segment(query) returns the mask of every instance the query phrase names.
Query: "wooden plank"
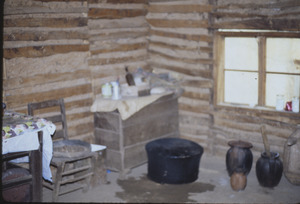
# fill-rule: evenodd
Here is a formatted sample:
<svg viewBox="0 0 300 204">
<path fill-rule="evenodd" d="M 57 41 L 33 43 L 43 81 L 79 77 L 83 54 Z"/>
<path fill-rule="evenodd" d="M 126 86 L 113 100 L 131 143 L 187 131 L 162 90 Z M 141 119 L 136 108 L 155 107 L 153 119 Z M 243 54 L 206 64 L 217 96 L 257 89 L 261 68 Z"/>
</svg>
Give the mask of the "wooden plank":
<svg viewBox="0 0 300 204">
<path fill-rule="evenodd" d="M 144 4 L 148 3 L 148 0 L 107 0 L 104 2 L 114 4 L 122 4 L 133 3 L 140 4 Z M 103 3 L 103 0 L 88 0 L 89 3 Z"/>
<path fill-rule="evenodd" d="M 132 17 L 145 16 L 147 12 L 147 10 L 143 9 L 117 9 L 99 8 L 90 8 L 88 12 L 88 15 L 89 19 L 115 19 L 128 18 Z"/>
<path fill-rule="evenodd" d="M 88 39 L 89 37 L 87 30 L 88 29 L 83 29 L 85 30 L 67 30 L 47 31 L 49 32 L 34 30 L 29 30 L 26 31 L 22 30 L 13 30 L 8 32 L 4 32 L 3 39 L 5 41 L 42 41 L 60 39 Z"/>
<path fill-rule="evenodd" d="M 241 9 L 250 8 L 254 10 L 258 8 L 267 8 L 273 10 L 271 9 L 282 8 L 280 9 L 287 8 L 291 8 L 300 6 L 300 2 L 297 0 L 287 0 L 289 1 L 270 2 L 256 2 L 254 3 L 250 1 L 243 3 L 239 3 L 227 1 L 220 1 L 216 7 L 215 5 L 215 9 Z"/>
<path fill-rule="evenodd" d="M 171 56 L 168 54 L 152 50 L 149 50 L 150 55 L 151 54 L 158 55 L 161 57 L 165 58 L 169 60 L 175 61 L 188 63 L 195 64 L 213 64 L 213 60 L 208 58 L 207 59 L 203 58 L 192 58 L 194 59 L 188 58 L 183 58 L 176 56 L 178 57 L 172 56 Z"/>
<path fill-rule="evenodd" d="M 225 49 L 225 42 L 224 37 L 223 37 L 219 35 L 215 35 L 214 42 L 214 68 L 213 66 L 214 71 L 213 75 L 214 83 L 214 92 L 215 94 L 213 100 L 215 106 L 218 104 L 223 102 L 224 100 L 224 83 L 225 85 L 224 78 L 224 68 L 225 59 L 224 55 Z"/>
<path fill-rule="evenodd" d="M 116 44 L 112 43 L 110 47 L 105 49 L 106 48 L 100 48 L 91 50 L 90 52 L 92 55 L 103 54 L 101 53 L 117 52 L 122 51 L 122 52 L 138 50 L 139 49 L 146 49 L 147 47 L 147 42 L 137 42 L 139 43 L 127 44 Z"/>
<path fill-rule="evenodd" d="M 276 127 L 278 126 L 287 127 L 292 127 L 298 124 L 300 124 L 300 117 L 299 113 L 295 113 L 282 111 L 266 110 L 260 109 L 246 108 L 242 108 L 226 106 L 221 106 L 219 105 L 214 107 L 216 111 L 215 114 L 228 114 L 245 116 L 250 117 L 248 116 L 253 117 L 253 120 L 255 120 L 269 124 Z"/>
<path fill-rule="evenodd" d="M 196 47 L 191 47 L 187 45 L 182 45 L 170 44 L 166 42 L 156 42 L 153 40 L 152 39 L 151 46 L 153 46 L 169 49 L 175 50 L 192 51 L 196 53 L 200 51 L 201 52 L 203 53 L 204 52 L 202 51 L 207 52 L 208 48 L 206 47 L 200 47 L 202 46 Z M 211 52 L 211 50 L 208 51 Z"/>
<path fill-rule="evenodd" d="M 204 69 L 194 68 L 196 69 L 187 68 L 179 66 L 170 66 L 153 61 L 151 61 L 150 60 L 149 65 L 153 67 L 157 67 L 168 70 L 176 72 L 187 75 L 194 76 L 200 76 L 204 78 L 208 78 L 210 79 L 212 74 L 212 70 Z"/>
<path fill-rule="evenodd" d="M 88 61 L 89 66 L 97 65 L 114 64 L 130 62 L 143 61 L 147 59 L 149 57 L 146 55 L 142 55 L 140 56 L 124 57 L 114 58 L 112 57 L 108 58 L 104 58 L 90 59 Z"/>
<path fill-rule="evenodd" d="M 116 111 L 112 112 L 95 112 L 94 115 L 94 123 L 96 128 L 101 129 L 118 133 L 120 133 L 120 116 L 118 112 Z"/>
<path fill-rule="evenodd" d="M 18 57 L 26 57 L 31 58 L 47 56 L 64 53 L 75 52 L 80 52 L 89 51 L 89 45 L 80 44 L 76 45 L 73 45 L 68 44 L 64 45 L 54 45 L 34 46 L 23 47 L 9 48 L 5 48 L 4 51 L 4 58 L 9 59 L 15 58 Z"/>
<path fill-rule="evenodd" d="M 29 93 L 14 95 L 10 95 L 5 97 L 7 104 L 9 104 L 11 108 L 19 106 L 25 104 L 29 104 L 27 103 L 31 102 L 54 99 L 68 97 L 76 95 L 79 95 L 83 93 L 91 93 L 92 91 L 91 84 L 83 84 L 85 85 L 80 85 L 72 87 L 47 91 L 43 91 L 35 93 Z M 18 100 L 21 99 L 23 100 Z"/>
<path fill-rule="evenodd" d="M 74 137 L 78 137 L 79 135 L 83 135 L 88 133 L 92 133 L 93 132 L 93 128 L 94 126 L 92 121 L 84 123 L 74 126 L 70 125 L 69 124 L 71 123 L 68 123 L 68 133 L 70 138 Z"/>
<path fill-rule="evenodd" d="M 4 18 L 4 27 L 39 27 L 60 28 L 65 28 L 80 27 L 87 26 L 87 21 L 89 20 L 85 17 L 78 17 L 58 18 L 48 18 L 28 17 L 25 17 L 21 18 L 15 19 L 8 18 L 10 19 Z"/>
<path fill-rule="evenodd" d="M 32 76 L 24 76 L 16 77 L 5 79 L 3 81 L 3 86 L 4 90 L 9 90 L 12 86 L 14 89 L 18 88 L 22 88 L 32 86 L 39 84 L 49 83 L 72 80 L 76 79 L 85 78 L 89 78 L 90 76 L 90 70 L 74 70 L 73 72 L 55 73 L 47 73 L 47 77 L 45 77 L 45 74 L 39 74 Z"/>
<path fill-rule="evenodd" d="M 189 13 L 198 12 L 196 13 L 208 12 L 212 11 L 212 6 L 208 4 L 198 5 L 200 4 L 180 4 L 176 5 L 168 4 L 150 4 L 148 8 L 148 12 L 155 13 Z"/>
<path fill-rule="evenodd" d="M 198 93 L 185 91 L 182 95 L 182 96 L 192 99 L 205 100 L 209 101 L 211 96 L 210 95 L 209 93 Z"/>
<path fill-rule="evenodd" d="M 272 30 L 276 30 L 295 31 L 299 31 L 300 29 L 300 19 L 249 19 L 251 20 L 237 21 L 238 20 L 232 21 L 220 22 L 216 22 L 213 24 L 213 28 L 218 29 L 216 28 L 233 29 L 255 29 Z"/>
<path fill-rule="evenodd" d="M 258 105 L 261 106 L 265 106 L 266 92 L 266 48 L 266 38 L 264 37 L 259 37 L 258 40 L 258 59 L 259 63 L 258 65 L 259 70 L 258 75 L 259 73 L 258 80 Z"/>
<path fill-rule="evenodd" d="M 97 42 L 105 40 L 114 39 L 124 39 L 128 38 L 130 39 L 141 38 L 139 37 L 145 38 L 148 34 L 149 27 L 142 27 L 142 26 L 139 28 L 126 28 L 110 29 L 92 30 L 93 31 L 89 32 L 90 38 L 90 42 Z"/>
<path fill-rule="evenodd" d="M 145 144 L 146 146 L 147 142 L 144 142 L 137 145 L 126 148 L 125 147 L 124 154 L 124 167 L 125 169 L 129 169 L 133 167 L 135 167 L 144 163 L 147 162 L 147 154 L 145 148 Z"/>
<path fill-rule="evenodd" d="M 210 111 L 210 107 L 209 105 L 203 106 L 205 105 L 199 106 L 194 106 L 189 104 L 185 104 L 179 103 L 179 110 L 183 110 L 188 112 L 199 113 L 210 113 L 211 109 Z"/>
<path fill-rule="evenodd" d="M 182 82 L 182 86 L 188 86 L 200 88 L 213 88 L 213 81 L 211 80 L 201 80 L 191 79 L 189 80 L 184 80 L 186 81 Z"/>
<path fill-rule="evenodd" d="M 34 0 L 32 1 L 41 2 L 56 2 L 54 1 L 59 2 L 85 2 L 89 0 Z"/>
<path fill-rule="evenodd" d="M 163 114 L 154 118 L 148 120 L 144 120 L 144 121 L 134 126 L 124 127 L 123 132 L 124 142 L 124 146 L 129 146 L 145 141 L 149 141 L 149 140 L 166 136 L 169 134 L 179 135 L 178 128 L 178 115 L 176 112 L 176 110 L 172 109 L 175 113 Z"/>
<path fill-rule="evenodd" d="M 212 36 L 203 34 L 185 34 L 173 32 L 164 31 L 158 30 L 154 30 L 152 29 L 149 31 L 151 35 L 156 35 L 165 37 L 174 38 L 184 39 L 186 40 L 197 41 L 212 42 L 213 40 Z"/>
<path fill-rule="evenodd" d="M 282 12 L 275 13 L 271 14 L 265 13 L 262 14 L 258 12 L 256 13 L 250 13 L 239 11 L 234 12 L 230 11 L 231 12 L 222 11 L 224 12 L 214 12 L 210 14 L 215 18 L 221 19 L 238 18 L 242 20 L 244 19 L 255 18 L 279 18 L 292 16 L 296 16 L 300 14 L 300 11 L 282 13 Z"/>
<path fill-rule="evenodd" d="M 208 21 L 206 20 L 179 20 L 161 19 L 147 19 L 147 21 L 151 26 L 161 28 L 161 27 L 166 28 L 208 28 Z"/>
</svg>

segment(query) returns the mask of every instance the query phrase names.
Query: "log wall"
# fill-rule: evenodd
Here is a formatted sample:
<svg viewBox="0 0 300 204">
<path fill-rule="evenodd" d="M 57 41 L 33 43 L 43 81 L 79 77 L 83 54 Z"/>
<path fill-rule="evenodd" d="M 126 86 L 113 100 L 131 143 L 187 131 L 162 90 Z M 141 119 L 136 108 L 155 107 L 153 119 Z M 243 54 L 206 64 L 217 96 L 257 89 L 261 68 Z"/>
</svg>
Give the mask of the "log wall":
<svg viewBox="0 0 300 204">
<path fill-rule="evenodd" d="M 253 152 L 257 156 L 263 149 L 263 143 L 260 134 L 260 125 L 265 123 L 272 150 L 282 153 L 285 140 L 300 123 L 300 115 L 291 113 L 281 114 L 274 112 L 219 107 L 213 103 L 216 92 L 214 76 L 214 32 L 218 29 L 254 29 L 292 31 L 300 31 L 300 2 L 296 0 L 270 0 L 266 1 L 242 0 L 82 0 L 4 0 L 4 52 L 3 97 L 9 108 L 21 112 L 26 112 L 28 102 L 39 101 L 61 97 L 65 99 L 70 137 L 90 141 L 94 140 L 93 129 L 93 116 L 89 109 L 95 97 L 101 93 L 101 85 L 106 82 L 122 78 L 125 73 L 124 69 L 126 65 L 132 71 L 139 67 L 175 73 L 181 80 L 181 84 L 185 91 L 179 101 L 179 120 L 181 137 L 193 140 L 201 144 L 208 153 L 224 155 L 228 148 L 227 142 L 232 139 L 244 139 L 254 144 Z"/>
<path fill-rule="evenodd" d="M 105 0 L 90 0 L 88 7 L 88 23 L 90 38 L 89 37 L 90 47 L 90 56 L 88 60 L 89 69 L 91 70 L 91 76 L 93 87 L 93 96 L 95 97 L 101 93 L 101 86 L 103 83 L 115 80 L 120 76 L 120 80 L 124 80 L 125 70 L 125 66 L 128 66 L 130 72 L 140 67 L 147 69 L 146 61 L 148 56 L 147 52 L 148 42 L 147 38 L 149 27 L 145 19 L 147 11 L 146 5 L 147 1 L 145 0 Z"/>
<path fill-rule="evenodd" d="M 300 115 L 296 113 L 280 114 L 270 111 L 255 111 L 248 109 L 243 109 L 219 107 L 212 102 L 217 92 L 214 75 L 214 33 L 218 29 L 257 29 L 266 30 L 299 31 L 300 19 L 300 2 L 296 0 L 272 1 L 236 0 L 200 0 L 178 1 L 150 0 L 147 19 L 151 29 L 149 35 L 149 65 L 153 68 L 175 72 L 182 76 L 182 85 L 186 92 L 179 100 L 180 132 L 182 137 L 193 140 L 201 144 L 207 152 L 223 156 L 229 148 L 227 141 L 241 139 L 253 143 L 253 155 L 257 158 L 264 149 L 260 128 L 262 124 L 266 125 L 267 134 L 270 140 L 271 150 L 282 153 L 285 140 L 295 129 L 300 122 Z"/>
<path fill-rule="evenodd" d="M 297 125 L 300 124 L 300 113 L 279 113 L 275 111 L 264 111 L 260 110 L 254 111 L 250 109 L 243 109 L 221 108 L 214 106 L 214 124 L 212 130 L 213 140 L 212 151 L 216 154 L 224 155 L 228 149 L 227 142 L 232 139 L 242 139 L 251 142 L 253 145 L 252 151 L 256 159 L 264 149 L 260 128 L 262 124 L 266 126 L 266 133 L 270 141 L 271 151 L 279 152 L 282 155 L 285 142 L 288 136 L 295 130 Z M 215 5 L 212 13 L 211 13 L 213 21 L 212 29 L 249 29 L 268 30 L 291 31 L 300 31 L 300 1 L 294 0 L 275 0 L 265 1 L 243 0 L 231 0 L 225 1 L 219 0 L 211 2 Z M 215 87 L 214 93 L 218 92 Z"/>
<path fill-rule="evenodd" d="M 69 137 L 74 137 L 90 141 L 92 137 L 93 117 L 89 110 L 92 103 L 92 91 L 91 74 L 88 68 L 89 48 L 88 9 L 86 0 L 78 1 L 73 0 L 67 1 L 27 0 L 22 1 L 16 0 L 7 0 L 4 4 L 4 67 L 3 88 L 4 100 L 7 104 L 8 108 L 20 112 L 27 113 L 27 103 L 51 99 L 64 98 L 65 102 L 68 125 Z"/>
<path fill-rule="evenodd" d="M 213 35 L 210 31 L 210 13 L 214 7 L 206 0 L 190 0 L 186 1 L 149 1 L 148 13 L 146 17 L 151 29 L 149 35 L 149 64 L 151 68 L 174 72 L 182 76 L 182 82 L 181 84 L 185 91 L 179 99 L 179 107 L 180 129 L 181 137 L 193 140 L 199 143 L 205 148 L 209 147 L 211 136 L 210 130 L 213 124 L 212 104 L 213 72 L 212 47 Z"/>
</svg>

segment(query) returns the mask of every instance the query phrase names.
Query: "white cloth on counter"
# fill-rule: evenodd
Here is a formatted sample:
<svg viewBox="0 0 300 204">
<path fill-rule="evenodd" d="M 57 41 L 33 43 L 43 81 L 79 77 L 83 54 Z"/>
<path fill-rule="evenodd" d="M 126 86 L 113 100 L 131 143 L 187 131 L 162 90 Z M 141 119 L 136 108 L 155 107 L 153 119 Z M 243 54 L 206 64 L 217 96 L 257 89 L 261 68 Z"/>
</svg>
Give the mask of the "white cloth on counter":
<svg viewBox="0 0 300 204">
<path fill-rule="evenodd" d="M 91 107 L 91 112 L 110 112 L 116 110 L 118 110 L 120 114 L 122 120 L 125 120 L 140 110 L 144 107 L 152 103 L 157 100 L 163 96 L 173 93 L 172 91 L 167 91 L 167 92 L 159 94 L 155 94 L 147 96 L 137 97 L 124 97 L 120 99 L 116 100 L 108 99 L 101 96 L 96 98 L 96 99 Z"/>
</svg>

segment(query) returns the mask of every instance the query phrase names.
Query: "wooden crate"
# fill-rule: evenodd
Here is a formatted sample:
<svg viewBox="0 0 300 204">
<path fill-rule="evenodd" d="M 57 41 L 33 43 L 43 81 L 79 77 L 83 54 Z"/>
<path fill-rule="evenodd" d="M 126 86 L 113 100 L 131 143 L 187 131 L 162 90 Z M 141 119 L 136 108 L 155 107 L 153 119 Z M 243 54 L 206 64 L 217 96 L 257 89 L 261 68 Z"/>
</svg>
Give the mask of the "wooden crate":
<svg viewBox="0 0 300 204">
<path fill-rule="evenodd" d="M 178 103 L 177 96 L 171 94 L 163 97 L 145 107 L 127 119 L 126 120 L 122 120 L 118 111 L 108 112 L 98 112 L 94 113 L 95 129 L 95 143 L 107 146 L 107 159 L 106 164 L 109 169 L 119 171 L 124 174 L 132 168 L 146 162 L 147 160 L 145 145 L 149 142 L 156 139 L 166 137 L 179 137 L 178 120 Z"/>
</svg>

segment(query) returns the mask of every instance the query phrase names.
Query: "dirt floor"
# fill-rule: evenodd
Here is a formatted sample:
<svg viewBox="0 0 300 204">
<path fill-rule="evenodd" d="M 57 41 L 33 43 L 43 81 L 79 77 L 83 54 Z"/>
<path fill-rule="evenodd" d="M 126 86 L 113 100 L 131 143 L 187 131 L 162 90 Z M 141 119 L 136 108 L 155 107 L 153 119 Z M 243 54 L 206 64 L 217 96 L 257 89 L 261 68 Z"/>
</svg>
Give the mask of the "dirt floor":
<svg viewBox="0 0 300 204">
<path fill-rule="evenodd" d="M 121 180 L 118 172 L 108 172 L 107 177 L 108 183 L 98 185 L 90 188 L 88 192 L 84 193 L 80 190 L 60 196 L 58 202 L 67 202 L 108 203 L 112 202 L 117 203 L 123 202 L 136 203 L 214 203 L 300 203 L 300 186 L 293 185 L 287 181 L 283 174 L 279 185 L 273 188 L 267 188 L 260 186 L 257 180 L 255 172 L 255 164 L 247 177 L 247 185 L 245 189 L 239 192 L 232 190 L 230 183 L 230 179 L 227 173 L 225 163 L 225 158 L 210 156 L 204 154 L 201 159 L 198 179 L 194 183 L 174 185 L 155 183 L 147 178 L 147 163 L 133 169 L 125 178 Z M 51 191 L 43 188 L 44 202 L 51 202 Z"/>
</svg>

